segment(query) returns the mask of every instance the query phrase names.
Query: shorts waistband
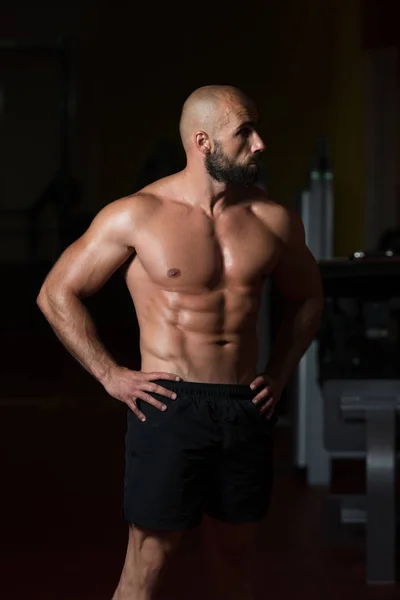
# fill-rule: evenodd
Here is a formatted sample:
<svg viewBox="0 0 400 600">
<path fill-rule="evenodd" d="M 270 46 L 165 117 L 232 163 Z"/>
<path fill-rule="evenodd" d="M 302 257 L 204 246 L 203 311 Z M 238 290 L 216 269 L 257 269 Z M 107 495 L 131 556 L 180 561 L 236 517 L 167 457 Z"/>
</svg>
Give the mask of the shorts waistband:
<svg viewBox="0 0 400 600">
<path fill-rule="evenodd" d="M 205 396 L 215 398 L 221 398 L 252 399 L 260 390 L 251 390 L 250 385 L 230 384 L 209 383 L 195 382 L 185 382 L 187 381 L 178 382 L 160 379 L 153 382 L 179 394 L 186 394 L 198 396 Z"/>
</svg>

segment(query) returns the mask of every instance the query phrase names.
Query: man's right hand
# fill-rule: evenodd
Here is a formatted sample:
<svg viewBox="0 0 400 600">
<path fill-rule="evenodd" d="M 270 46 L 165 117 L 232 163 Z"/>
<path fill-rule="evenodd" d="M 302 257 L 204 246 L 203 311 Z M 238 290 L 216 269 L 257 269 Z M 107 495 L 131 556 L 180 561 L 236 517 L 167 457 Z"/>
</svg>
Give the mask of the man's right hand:
<svg viewBox="0 0 400 600">
<path fill-rule="evenodd" d="M 176 394 L 152 381 L 160 379 L 175 381 L 181 381 L 180 377 L 171 373 L 159 372 L 146 373 L 139 371 L 134 371 L 124 367 L 118 367 L 103 386 L 110 395 L 120 401 L 125 403 L 140 420 L 145 421 L 146 417 L 138 408 L 136 402 L 139 399 L 144 401 L 163 411 L 167 409 L 167 406 L 153 398 L 150 393 L 162 395 L 170 399 L 176 399 Z"/>
</svg>

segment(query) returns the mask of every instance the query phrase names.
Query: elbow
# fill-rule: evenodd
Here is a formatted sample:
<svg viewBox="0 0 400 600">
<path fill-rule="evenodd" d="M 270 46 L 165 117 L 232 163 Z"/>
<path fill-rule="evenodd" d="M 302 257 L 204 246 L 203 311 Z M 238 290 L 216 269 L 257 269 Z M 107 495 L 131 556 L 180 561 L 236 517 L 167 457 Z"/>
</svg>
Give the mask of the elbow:
<svg viewBox="0 0 400 600">
<path fill-rule="evenodd" d="M 59 292 L 53 289 L 53 287 L 49 288 L 49 286 L 45 282 L 42 286 L 36 299 L 36 303 L 41 312 L 47 317 L 50 313 L 54 311 L 60 303 L 61 299 Z"/>
<path fill-rule="evenodd" d="M 48 300 L 47 293 L 45 286 L 42 286 L 36 299 L 36 304 L 43 314 L 44 313 L 48 304 Z"/>
<path fill-rule="evenodd" d="M 36 303 L 40 309 L 41 311 L 42 309 L 46 299 L 46 291 L 44 285 L 41 286 L 39 293 L 36 298 Z"/>
<path fill-rule="evenodd" d="M 41 312 L 43 313 L 47 320 L 53 320 L 58 318 L 63 315 L 67 306 L 71 305 L 78 296 L 68 288 L 61 286 L 51 284 L 51 285 L 45 282 L 42 286 L 36 298 L 36 303 Z"/>
</svg>

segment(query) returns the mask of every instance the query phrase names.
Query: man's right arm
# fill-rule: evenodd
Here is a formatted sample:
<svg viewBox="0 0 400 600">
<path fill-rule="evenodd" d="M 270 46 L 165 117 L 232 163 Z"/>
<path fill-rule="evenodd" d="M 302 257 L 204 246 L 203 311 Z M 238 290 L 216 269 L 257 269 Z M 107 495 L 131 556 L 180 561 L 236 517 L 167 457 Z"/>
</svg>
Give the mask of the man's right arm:
<svg viewBox="0 0 400 600">
<path fill-rule="evenodd" d="M 126 200 L 120 200 L 107 206 L 99 212 L 84 235 L 67 248 L 53 267 L 43 283 L 37 299 L 38 305 L 59 339 L 82 366 L 104 385 L 117 366 L 98 338 L 94 323 L 81 299 L 97 292 L 134 251 L 131 241 L 134 235 L 132 224 L 131 208 Z"/>
<path fill-rule="evenodd" d="M 160 408 L 162 404 L 154 400 L 147 392 L 154 392 L 170 396 L 159 385 L 148 383 L 152 379 L 176 379 L 175 375 L 163 373 L 151 374 L 136 373 L 117 365 L 98 337 L 95 325 L 89 313 L 81 299 L 94 294 L 103 286 L 112 275 L 134 252 L 135 233 L 144 215 L 147 211 L 143 200 L 139 198 L 127 198 L 111 203 L 100 211 L 84 235 L 66 249 L 50 271 L 43 284 L 37 299 L 38 305 L 59 339 L 80 364 L 100 382 L 111 395 L 128 404 L 139 418 L 143 417 L 135 403 L 136 398 L 140 398 Z"/>
</svg>

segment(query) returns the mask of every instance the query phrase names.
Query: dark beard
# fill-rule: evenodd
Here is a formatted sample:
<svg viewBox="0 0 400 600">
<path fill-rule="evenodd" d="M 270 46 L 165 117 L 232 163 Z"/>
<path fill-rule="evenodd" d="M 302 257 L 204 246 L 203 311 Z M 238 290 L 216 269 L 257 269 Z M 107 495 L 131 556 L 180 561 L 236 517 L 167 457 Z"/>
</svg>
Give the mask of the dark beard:
<svg viewBox="0 0 400 600">
<path fill-rule="evenodd" d="M 214 141 L 215 147 L 214 152 L 209 154 L 205 157 L 205 164 L 207 171 L 212 178 L 217 181 L 226 184 L 238 184 L 248 186 L 254 185 L 258 177 L 259 167 L 257 157 L 255 160 L 258 164 L 247 164 L 241 165 L 233 164 L 230 160 L 224 153 L 219 143 Z"/>
</svg>

